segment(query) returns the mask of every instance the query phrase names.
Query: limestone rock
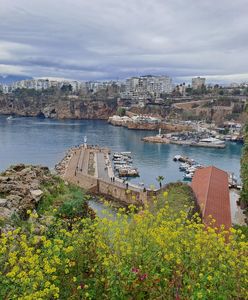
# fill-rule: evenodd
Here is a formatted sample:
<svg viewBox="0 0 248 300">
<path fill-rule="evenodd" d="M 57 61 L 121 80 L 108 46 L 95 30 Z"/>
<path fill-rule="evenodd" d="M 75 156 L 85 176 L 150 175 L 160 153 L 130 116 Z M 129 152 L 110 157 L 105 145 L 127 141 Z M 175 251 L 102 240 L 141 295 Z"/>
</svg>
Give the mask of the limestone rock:
<svg viewBox="0 0 248 300">
<path fill-rule="evenodd" d="M 7 201 L 6 206 L 7 207 L 10 209 L 14 208 L 19 206 L 20 202 L 22 199 L 22 197 L 18 195 L 14 195 L 12 194 L 7 196 L 6 197 Z"/>
<path fill-rule="evenodd" d="M 0 207 L 2 207 L 6 206 L 7 200 L 7 199 L 0 198 Z"/>
<path fill-rule="evenodd" d="M 21 216 L 25 216 L 28 209 L 35 210 L 37 203 L 41 200 L 43 193 L 41 189 L 42 183 L 48 180 L 52 182 L 52 175 L 47 167 L 37 166 L 27 166 L 23 164 L 17 164 L 19 165 L 12 166 L 0 175 L 0 194 L 4 195 L 4 199 L 0 199 L 1 215 L 5 219 L 10 217 L 14 212 Z"/>
<path fill-rule="evenodd" d="M 0 210 L 0 219 L 5 219 L 3 220 L 10 218 L 13 212 L 13 211 L 8 208 L 4 207 L 3 206 Z"/>
<path fill-rule="evenodd" d="M 39 189 L 35 190 L 31 190 L 30 192 L 35 201 L 38 202 L 41 198 L 43 194 L 43 191 Z"/>
</svg>

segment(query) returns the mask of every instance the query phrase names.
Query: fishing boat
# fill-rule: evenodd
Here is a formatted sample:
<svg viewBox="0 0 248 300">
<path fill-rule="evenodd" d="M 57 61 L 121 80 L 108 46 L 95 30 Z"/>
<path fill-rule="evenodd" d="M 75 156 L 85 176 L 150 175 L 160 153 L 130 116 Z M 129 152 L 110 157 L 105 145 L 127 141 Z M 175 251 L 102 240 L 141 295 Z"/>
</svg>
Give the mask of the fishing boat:
<svg viewBox="0 0 248 300">
<path fill-rule="evenodd" d="M 124 168 L 125 167 L 121 168 L 118 170 L 120 178 L 121 177 L 135 177 L 139 176 L 139 173 L 137 169 L 135 168 L 126 167 Z"/>
<path fill-rule="evenodd" d="M 191 166 L 187 163 L 181 163 L 179 167 L 179 170 L 182 171 L 186 171 L 186 169 L 187 169 Z"/>
<path fill-rule="evenodd" d="M 181 161 L 179 160 L 183 157 L 180 155 L 175 155 L 173 159 L 175 161 Z"/>
<path fill-rule="evenodd" d="M 194 175 L 194 173 L 185 173 L 184 178 L 184 180 L 192 180 L 192 179 Z"/>
</svg>

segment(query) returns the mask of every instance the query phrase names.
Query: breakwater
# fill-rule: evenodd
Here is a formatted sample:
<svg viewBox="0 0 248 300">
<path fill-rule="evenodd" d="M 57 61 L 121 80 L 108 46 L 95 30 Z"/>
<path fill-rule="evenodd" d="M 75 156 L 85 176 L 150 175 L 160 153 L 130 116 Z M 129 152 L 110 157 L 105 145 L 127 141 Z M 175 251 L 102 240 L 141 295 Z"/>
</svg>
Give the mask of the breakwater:
<svg viewBox="0 0 248 300">
<path fill-rule="evenodd" d="M 156 196 L 162 192 L 166 188 L 156 189 L 149 189 L 132 184 L 127 182 L 114 176 L 110 158 L 110 150 L 106 148 L 102 148 L 94 146 L 80 145 L 80 146 L 71 148 L 67 153 L 60 163 L 56 165 L 56 170 L 63 179 L 67 181 L 83 188 L 91 193 L 103 195 L 108 199 L 113 199 L 125 206 L 132 204 L 140 206 L 143 206 L 148 203 Z"/>
</svg>

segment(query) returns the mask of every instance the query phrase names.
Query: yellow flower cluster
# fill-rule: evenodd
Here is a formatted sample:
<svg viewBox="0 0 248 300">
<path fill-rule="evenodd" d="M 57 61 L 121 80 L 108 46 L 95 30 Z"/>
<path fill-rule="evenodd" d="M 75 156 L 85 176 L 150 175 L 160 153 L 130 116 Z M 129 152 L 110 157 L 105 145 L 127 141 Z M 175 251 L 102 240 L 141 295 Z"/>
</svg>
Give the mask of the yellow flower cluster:
<svg viewBox="0 0 248 300">
<path fill-rule="evenodd" d="M 128 213 L 122 209 L 111 218 L 106 207 L 106 217 L 99 219 L 83 219 L 76 222 L 72 227 L 63 222 L 59 221 L 53 225 L 53 232 L 48 227 L 41 236 L 32 231 L 28 232 L 20 228 L 1 235 L 0 240 L 0 299 L 156 299 L 174 299 L 178 296 L 181 299 L 248 299 L 247 289 L 248 265 L 247 241 L 241 231 L 233 229 L 229 232 L 223 230 L 218 231 L 213 228 L 206 229 L 197 215 L 191 220 L 187 219 L 187 214 L 183 212 L 175 214 L 166 203 L 163 208 L 152 212 L 148 209 L 137 211 L 135 207 L 130 207 Z"/>
</svg>

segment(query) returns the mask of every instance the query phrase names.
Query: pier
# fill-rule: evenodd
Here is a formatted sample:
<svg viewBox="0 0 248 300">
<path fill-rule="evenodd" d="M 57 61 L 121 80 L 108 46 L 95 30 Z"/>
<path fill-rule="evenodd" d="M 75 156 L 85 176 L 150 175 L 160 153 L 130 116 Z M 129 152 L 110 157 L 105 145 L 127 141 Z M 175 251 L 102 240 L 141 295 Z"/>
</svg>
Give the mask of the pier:
<svg viewBox="0 0 248 300">
<path fill-rule="evenodd" d="M 70 149 L 65 157 L 56 167 L 57 172 L 67 181 L 81 187 L 86 190 L 95 194 L 103 195 L 107 199 L 114 199 L 126 206 L 132 204 L 140 206 L 143 206 L 151 200 L 155 196 L 156 196 L 163 191 L 163 186 L 161 189 L 153 190 L 138 186 L 117 177 L 115 177 L 110 157 L 111 151 L 107 148 L 101 148 L 96 146 L 84 145 L 79 145 L 81 146 Z"/>
</svg>

